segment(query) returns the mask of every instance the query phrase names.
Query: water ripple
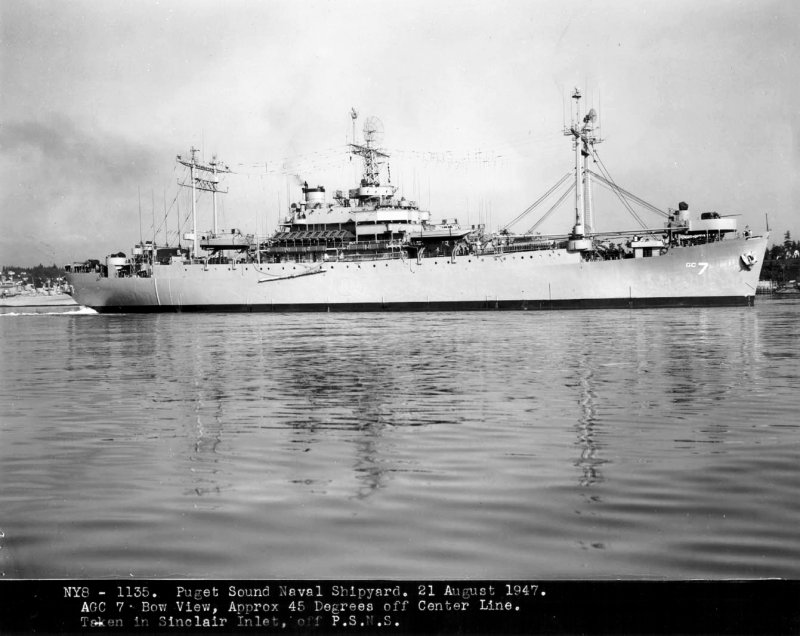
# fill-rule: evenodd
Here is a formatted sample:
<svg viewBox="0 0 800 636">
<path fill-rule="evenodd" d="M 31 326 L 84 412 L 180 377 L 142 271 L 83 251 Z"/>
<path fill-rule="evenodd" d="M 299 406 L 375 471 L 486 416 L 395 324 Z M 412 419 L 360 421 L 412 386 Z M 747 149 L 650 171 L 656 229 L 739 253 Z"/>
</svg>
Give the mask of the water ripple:
<svg viewBox="0 0 800 636">
<path fill-rule="evenodd" d="M 3 523 L 0 562 L 5 577 L 197 576 L 202 577 L 443 577 L 660 578 L 796 576 L 800 573 L 800 548 L 795 535 L 800 523 L 800 426 L 796 421 L 800 380 L 800 304 L 762 301 L 754 308 L 618 311 L 425 314 L 6 316 L 1 321 L 0 511 Z"/>
</svg>

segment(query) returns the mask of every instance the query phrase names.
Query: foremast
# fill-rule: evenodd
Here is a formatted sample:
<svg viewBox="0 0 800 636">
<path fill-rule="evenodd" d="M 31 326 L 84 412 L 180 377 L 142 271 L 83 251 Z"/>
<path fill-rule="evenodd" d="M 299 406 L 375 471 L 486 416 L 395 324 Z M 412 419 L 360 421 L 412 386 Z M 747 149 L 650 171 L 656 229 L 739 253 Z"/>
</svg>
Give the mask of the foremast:
<svg viewBox="0 0 800 636">
<path fill-rule="evenodd" d="M 575 224 L 570 239 L 570 250 L 584 250 L 591 249 L 593 243 L 585 236 L 594 232 L 591 186 L 591 172 L 588 166 L 588 161 L 593 152 L 592 147 L 602 141 L 595 133 L 596 111 L 592 108 L 585 116 L 581 117 L 580 99 L 582 95 L 577 87 L 571 97 L 575 102 L 574 119 L 569 128 L 565 128 L 564 135 L 572 137 L 575 156 Z"/>
</svg>

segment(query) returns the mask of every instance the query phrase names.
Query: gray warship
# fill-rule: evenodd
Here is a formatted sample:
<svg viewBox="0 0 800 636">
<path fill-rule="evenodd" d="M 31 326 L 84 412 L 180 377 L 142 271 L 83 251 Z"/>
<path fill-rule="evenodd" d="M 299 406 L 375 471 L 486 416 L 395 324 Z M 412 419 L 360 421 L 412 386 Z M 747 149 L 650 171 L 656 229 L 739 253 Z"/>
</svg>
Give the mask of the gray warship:
<svg viewBox="0 0 800 636">
<path fill-rule="evenodd" d="M 189 170 L 193 225 L 188 248 L 155 245 L 155 241 L 139 242 L 129 256 L 122 252 L 65 266 L 75 301 L 99 312 L 238 312 L 520 310 L 752 305 L 769 236 L 738 231 L 736 218 L 708 211 L 693 218 L 685 202 L 665 213 L 621 188 L 607 176 L 588 169 L 599 139 L 594 108 L 582 115 L 580 105 L 581 93 L 575 90 L 572 121 L 563 132 L 571 141 L 575 164 L 555 187 L 570 184 L 560 201 L 574 192 L 574 222 L 568 234 L 543 236 L 532 229 L 520 235 L 506 230 L 490 234 L 483 225 L 462 226 L 455 220 L 436 221 L 414 201 L 405 199 L 382 173 L 389 154 L 380 148 L 374 131 L 365 127 L 363 143 L 350 143 L 350 152 L 363 160 L 363 174 L 356 187 L 329 195 L 324 186 L 303 184 L 301 200 L 292 203 L 274 235 L 265 237 L 218 229 L 216 211 L 219 174 L 229 170 L 219 162 L 201 163 L 193 148 L 190 156 L 176 159 Z M 598 182 L 614 190 L 626 206 L 630 200 L 645 205 L 663 217 L 660 226 L 604 233 L 593 231 L 592 184 Z M 197 231 L 196 191 L 210 191 L 214 199 L 214 229 L 202 234 Z"/>
</svg>

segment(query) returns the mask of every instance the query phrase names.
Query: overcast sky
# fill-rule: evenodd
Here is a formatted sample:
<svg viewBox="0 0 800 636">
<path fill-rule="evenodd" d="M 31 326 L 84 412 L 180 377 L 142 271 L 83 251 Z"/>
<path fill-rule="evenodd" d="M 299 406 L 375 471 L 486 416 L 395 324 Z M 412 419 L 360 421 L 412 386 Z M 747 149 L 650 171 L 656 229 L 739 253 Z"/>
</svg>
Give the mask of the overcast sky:
<svg viewBox="0 0 800 636">
<path fill-rule="evenodd" d="M 128 250 L 142 236 L 162 243 L 185 231 L 190 198 L 176 186 L 184 171 L 174 159 L 196 145 L 208 161 L 214 152 L 235 172 L 224 179 L 229 192 L 220 199 L 221 226 L 265 233 L 275 229 L 279 211 L 299 197 L 298 178 L 333 190 L 350 188 L 357 173 L 345 146 L 352 137 L 351 107 L 359 112 L 358 130 L 370 115 L 382 121 L 392 180 L 405 196 L 431 208 L 434 219 L 457 217 L 463 222 L 488 222 L 494 230 L 514 218 L 571 168 L 570 142 L 561 134 L 572 91 L 578 86 L 600 114 L 602 142 L 597 151 L 616 182 L 662 209 L 687 201 L 692 209 L 740 215 L 740 225 L 763 231 L 767 214 L 775 241 L 787 230 L 800 239 L 800 202 L 797 63 L 800 4 L 794 0 L 546 1 L 236 1 L 1 0 L 0 165 L 0 264 L 64 263 Z M 598 229 L 623 229 L 633 225 L 614 198 L 598 193 Z M 569 205 L 540 229 L 546 232 L 568 232 L 573 222 Z M 200 229 L 212 225 L 207 202 L 200 202 Z M 537 218 L 533 216 L 514 228 L 524 232 Z"/>
</svg>

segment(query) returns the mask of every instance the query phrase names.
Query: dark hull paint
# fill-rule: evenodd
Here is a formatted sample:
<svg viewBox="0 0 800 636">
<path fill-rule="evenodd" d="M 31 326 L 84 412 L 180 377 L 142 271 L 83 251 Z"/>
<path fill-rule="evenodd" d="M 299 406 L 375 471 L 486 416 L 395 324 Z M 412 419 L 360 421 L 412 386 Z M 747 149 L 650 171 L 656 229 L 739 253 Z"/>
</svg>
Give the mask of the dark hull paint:
<svg viewBox="0 0 800 636">
<path fill-rule="evenodd" d="M 706 297 L 619 298 L 608 299 L 530 300 L 510 300 L 488 301 L 388 303 L 343 303 L 331 304 L 319 303 L 297 304 L 219 305 L 193 305 L 174 306 L 143 305 L 90 307 L 100 313 L 213 313 L 234 312 L 245 313 L 276 312 L 401 312 L 512 310 L 608 309 L 675 308 L 725 306 L 753 306 L 755 296 Z"/>
</svg>

